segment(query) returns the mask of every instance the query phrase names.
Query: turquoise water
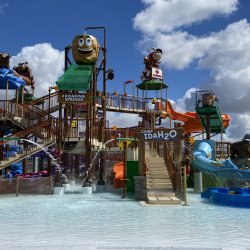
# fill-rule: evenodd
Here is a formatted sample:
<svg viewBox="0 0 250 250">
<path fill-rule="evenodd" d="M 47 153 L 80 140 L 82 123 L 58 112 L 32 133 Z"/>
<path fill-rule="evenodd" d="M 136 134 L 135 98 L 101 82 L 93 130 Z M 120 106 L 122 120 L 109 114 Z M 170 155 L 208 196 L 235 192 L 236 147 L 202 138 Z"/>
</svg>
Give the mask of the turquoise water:
<svg viewBox="0 0 250 250">
<path fill-rule="evenodd" d="M 93 193 L 92 195 L 78 194 L 26 196 L 22 195 L 18 197 L 12 196 L 0 196 L 0 219 L 1 223 L 0 232 L 1 239 L 0 244 L 0 249 L 121 249 L 235 249 L 247 249 L 250 245 L 250 209 L 230 207 L 215 205 L 201 199 L 199 194 L 189 193 L 188 198 L 189 206 L 151 206 L 140 203 L 131 198 L 122 199 L 120 193 Z"/>
</svg>

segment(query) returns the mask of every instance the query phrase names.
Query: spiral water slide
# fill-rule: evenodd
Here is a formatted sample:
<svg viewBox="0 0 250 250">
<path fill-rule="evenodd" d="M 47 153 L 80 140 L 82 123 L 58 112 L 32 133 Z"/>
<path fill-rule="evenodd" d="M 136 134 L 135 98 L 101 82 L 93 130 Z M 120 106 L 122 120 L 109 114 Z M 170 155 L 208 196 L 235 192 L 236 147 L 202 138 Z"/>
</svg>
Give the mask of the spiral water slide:
<svg viewBox="0 0 250 250">
<path fill-rule="evenodd" d="M 164 119 L 168 117 L 169 118 L 173 120 L 177 120 L 183 122 L 182 126 L 185 134 L 198 133 L 202 132 L 204 130 L 201 123 L 200 119 L 197 113 L 195 112 L 191 112 L 181 113 L 174 110 L 170 101 L 167 101 L 165 107 L 162 106 L 164 105 L 160 105 L 159 110 L 163 111 L 162 112 L 162 118 Z M 221 117 L 224 128 L 228 127 L 230 123 L 230 116 L 226 114 L 222 114 Z"/>
<path fill-rule="evenodd" d="M 204 141 L 202 141 L 198 146 L 196 150 L 193 151 L 193 160 L 191 164 L 193 168 L 197 170 L 214 176 L 226 178 L 231 178 L 245 180 L 250 180 L 250 170 L 246 170 L 240 169 L 235 165 L 232 162 L 229 158 L 225 160 L 219 162 L 211 159 L 212 150 L 211 145 Z"/>
</svg>

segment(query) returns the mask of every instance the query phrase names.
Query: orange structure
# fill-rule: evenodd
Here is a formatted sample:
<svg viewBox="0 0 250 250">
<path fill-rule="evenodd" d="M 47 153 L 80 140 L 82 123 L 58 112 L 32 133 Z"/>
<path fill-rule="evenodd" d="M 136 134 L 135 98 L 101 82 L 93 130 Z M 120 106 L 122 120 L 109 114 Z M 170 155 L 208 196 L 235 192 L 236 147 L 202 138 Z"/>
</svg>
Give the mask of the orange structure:
<svg viewBox="0 0 250 250">
<path fill-rule="evenodd" d="M 124 177 L 124 162 L 120 162 L 118 163 L 113 166 L 114 178 L 114 188 L 122 188 L 124 187 L 124 183 L 121 179 L 125 178 Z"/>
<path fill-rule="evenodd" d="M 191 112 L 181 113 L 174 110 L 170 101 L 167 101 L 165 107 L 161 103 L 157 103 L 157 109 L 162 111 L 162 118 L 165 119 L 168 117 L 173 120 L 177 120 L 182 122 L 184 123 L 182 126 L 184 130 L 184 133 L 187 134 L 202 132 L 203 130 L 202 125 L 198 116 L 196 112 Z M 226 129 L 229 126 L 231 118 L 228 114 L 222 114 L 221 116 L 223 125 Z"/>
</svg>

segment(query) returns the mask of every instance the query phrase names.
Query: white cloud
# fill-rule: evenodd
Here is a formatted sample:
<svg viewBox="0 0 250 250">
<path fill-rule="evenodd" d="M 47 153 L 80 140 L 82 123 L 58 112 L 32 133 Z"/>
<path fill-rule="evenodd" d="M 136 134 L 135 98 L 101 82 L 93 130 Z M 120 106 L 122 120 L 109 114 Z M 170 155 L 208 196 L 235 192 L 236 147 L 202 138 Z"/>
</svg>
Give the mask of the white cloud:
<svg viewBox="0 0 250 250">
<path fill-rule="evenodd" d="M 182 98 L 177 99 L 176 104 L 175 102 L 175 107 L 176 111 L 185 113 L 185 112 L 189 111 L 193 111 L 195 108 L 195 101 L 194 101 L 196 97 L 196 92 L 200 90 L 197 88 L 191 88 L 187 90 Z"/>
<path fill-rule="evenodd" d="M 246 52 L 250 50 L 250 26 L 246 19 L 241 20 L 230 24 L 219 32 L 213 32 L 209 34 L 205 33 L 201 36 L 195 36 L 185 31 L 185 27 L 189 26 L 195 23 L 204 24 L 203 21 L 218 15 L 230 14 L 237 9 L 238 1 L 219 1 L 172 0 L 168 1 L 160 0 L 143 0 L 146 5 L 146 9 L 137 14 L 134 20 L 134 28 L 143 32 L 143 37 L 139 44 L 139 48 L 144 52 L 151 47 L 158 47 L 163 49 L 164 54 L 162 60 L 162 66 L 180 70 L 195 65 L 199 68 L 208 70 L 211 74 L 207 76 L 207 81 L 196 87 L 185 91 L 184 96 L 176 101 L 175 108 L 181 112 L 194 110 L 195 97 L 194 92 L 197 89 L 211 89 L 220 97 L 219 105 L 221 112 L 230 114 L 232 117 L 231 125 L 228 130 L 229 136 L 226 138 L 241 138 L 249 129 L 250 112 L 249 114 L 250 100 L 249 96 L 250 90 L 250 54 Z M 206 32 L 206 26 L 204 30 Z"/>
<path fill-rule="evenodd" d="M 249 111 L 250 104 L 250 100 L 249 96 L 250 92 L 250 54 L 245 52 L 250 51 L 250 26 L 246 19 L 241 21 L 231 24 L 224 30 L 214 35 L 217 41 L 211 48 L 206 57 L 200 60 L 200 67 L 208 69 L 211 71 L 211 78 L 209 81 L 209 87 L 216 91 L 220 98 L 220 104 L 223 110 L 227 112 L 241 113 Z"/>
<path fill-rule="evenodd" d="M 208 76 L 207 82 L 198 87 L 201 89 L 212 89 L 219 97 L 219 102 L 218 104 L 222 113 L 226 113 L 232 116 L 231 124 L 228 129 L 228 138 L 232 138 L 232 140 L 239 139 L 249 130 L 250 112 L 249 113 L 250 101 L 249 95 L 250 93 L 250 54 L 245 52 L 250 50 L 250 26 L 246 19 L 228 25 L 224 30 L 212 34 L 207 38 L 213 40 L 208 49 L 204 51 L 204 56 L 200 58 L 198 66 L 204 69 L 208 69 L 210 72 L 210 76 Z M 186 91 L 185 95 L 176 102 L 176 105 L 190 111 L 194 102 L 194 95 L 191 101 L 187 93 L 192 92 L 192 89 Z M 184 62 L 179 56 L 180 63 Z"/>
<path fill-rule="evenodd" d="M 211 18 L 216 15 L 224 15 L 229 14 L 236 10 L 237 6 L 238 0 L 228 0 L 224 1 L 218 0 L 171 0 L 143 0 L 147 8 L 136 15 L 134 19 L 134 28 L 139 30 L 147 34 L 153 34 L 157 31 L 164 32 L 169 32 L 181 27 L 190 25 L 194 23 L 203 21 Z"/>
<path fill-rule="evenodd" d="M 209 50 L 214 43 L 216 43 L 216 39 L 212 36 L 206 37 L 196 37 L 186 32 L 176 32 L 169 34 L 160 33 L 158 32 L 152 37 L 145 36 L 144 39 L 139 42 L 139 46 L 141 50 L 146 51 L 150 47 L 155 47 L 163 49 L 163 56 L 161 60 L 163 66 L 170 68 L 177 69 L 183 69 L 189 66 L 195 59 L 199 59 L 205 56 L 205 55 Z"/>
<path fill-rule="evenodd" d="M 228 130 L 229 138 L 234 141 L 241 139 L 242 139 L 245 134 L 250 134 L 250 112 L 245 112 L 247 113 L 239 114 L 232 114 L 231 117 L 231 126 L 229 126 Z"/>
<path fill-rule="evenodd" d="M 0 14 L 4 14 L 5 13 L 5 9 L 9 6 L 8 5 L 7 3 L 0 3 Z"/>
<path fill-rule="evenodd" d="M 49 85 L 50 86 L 54 85 L 55 81 L 58 80 L 59 76 L 63 74 L 64 62 L 64 52 L 58 50 L 54 48 L 48 43 L 44 43 L 42 44 L 37 44 L 33 46 L 30 46 L 22 48 L 21 52 L 11 58 L 11 68 L 23 62 L 28 62 L 30 67 L 32 71 L 36 82 L 35 85 L 35 96 L 40 97 L 48 94 Z"/>
<path fill-rule="evenodd" d="M 113 112 L 107 112 L 107 120 L 109 121 L 109 125 L 110 127 L 115 126 L 122 127 L 124 128 L 129 127 L 138 126 L 138 122 L 142 119 L 136 114 L 119 113 Z"/>
</svg>

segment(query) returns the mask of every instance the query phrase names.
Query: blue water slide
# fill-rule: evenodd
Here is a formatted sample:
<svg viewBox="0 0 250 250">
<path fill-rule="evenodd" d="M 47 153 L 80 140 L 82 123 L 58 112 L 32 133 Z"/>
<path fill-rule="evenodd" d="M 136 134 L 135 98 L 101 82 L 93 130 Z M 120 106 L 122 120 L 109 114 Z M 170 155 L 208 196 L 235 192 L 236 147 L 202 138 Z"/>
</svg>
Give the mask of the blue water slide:
<svg viewBox="0 0 250 250">
<path fill-rule="evenodd" d="M 7 87 L 7 80 L 8 82 L 8 89 L 17 89 L 21 87 L 26 85 L 25 81 L 19 77 L 17 77 L 13 74 L 13 70 L 11 69 L 0 68 L 0 89 L 6 89 Z"/>
<path fill-rule="evenodd" d="M 250 170 L 243 170 L 239 169 L 236 165 L 234 165 L 230 159 L 227 159 L 223 161 L 216 161 L 211 159 L 212 157 L 212 152 L 213 150 L 210 144 L 205 141 L 201 141 L 193 152 L 193 157 L 194 159 L 191 164 L 193 168 L 199 171 L 210 174 L 211 175 L 226 178 L 235 178 L 245 180 L 250 180 Z"/>
</svg>

